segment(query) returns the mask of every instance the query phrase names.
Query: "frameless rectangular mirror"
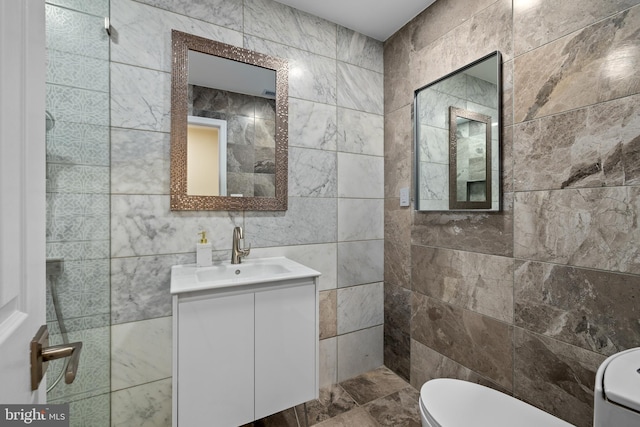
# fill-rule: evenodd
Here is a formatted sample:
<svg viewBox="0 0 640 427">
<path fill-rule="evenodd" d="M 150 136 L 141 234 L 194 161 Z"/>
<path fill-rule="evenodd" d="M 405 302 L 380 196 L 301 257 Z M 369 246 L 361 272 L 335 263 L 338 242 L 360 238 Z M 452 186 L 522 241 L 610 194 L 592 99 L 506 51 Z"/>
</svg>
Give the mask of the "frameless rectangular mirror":
<svg viewBox="0 0 640 427">
<path fill-rule="evenodd" d="M 436 81 L 416 90 L 414 101 L 414 133 L 416 198 L 415 205 L 418 211 L 477 210 L 495 211 L 500 210 L 500 176 L 501 82 L 501 54 L 496 51 Z"/>
<path fill-rule="evenodd" d="M 173 30 L 172 34 L 173 52 L 171 134 L 171 210 L 287 210 L 288 136 L 288 66 L 285 60 Z"/>
</svg>

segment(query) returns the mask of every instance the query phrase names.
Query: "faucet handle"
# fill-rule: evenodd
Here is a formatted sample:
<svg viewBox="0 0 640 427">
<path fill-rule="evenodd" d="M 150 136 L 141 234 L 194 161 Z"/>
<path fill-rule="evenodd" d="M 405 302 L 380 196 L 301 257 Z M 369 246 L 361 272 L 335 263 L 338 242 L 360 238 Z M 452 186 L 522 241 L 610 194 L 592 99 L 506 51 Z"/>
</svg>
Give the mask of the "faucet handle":
<svg viewBox="0 0 640 427">
<path fill-rule="evenodd" d="M 249 244 L 249 247 L 243 247 L 241 250 L 242 256 L 245 257 L 249 255 L 250 253 L 251 248 L 251 244 Z"/>
</svg>

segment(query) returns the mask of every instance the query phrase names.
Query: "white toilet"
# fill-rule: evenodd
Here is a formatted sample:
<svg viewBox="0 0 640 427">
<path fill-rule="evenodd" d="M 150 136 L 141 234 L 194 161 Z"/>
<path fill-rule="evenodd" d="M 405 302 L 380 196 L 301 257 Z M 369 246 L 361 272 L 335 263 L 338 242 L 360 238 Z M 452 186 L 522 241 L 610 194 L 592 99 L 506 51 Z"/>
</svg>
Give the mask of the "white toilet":
<svg viewBox="0 0 640 427">
<path fill-rule="evenodd" d="M 517 421 L 518 427 L 571 427 L 572 425 L 543 411 L 517 399 L 487 387 L 461 380 L 443 378 L 429 381 L 422 386 L 420 393 L 420 408 L 423 427 L 464 427 L 468 426 L 487 427 L 513 427 Z M 614 355 L 605 360 L 596 373 L 594 427 L 640 427 L 640 348 L 635 348 Z"/>
</svg>

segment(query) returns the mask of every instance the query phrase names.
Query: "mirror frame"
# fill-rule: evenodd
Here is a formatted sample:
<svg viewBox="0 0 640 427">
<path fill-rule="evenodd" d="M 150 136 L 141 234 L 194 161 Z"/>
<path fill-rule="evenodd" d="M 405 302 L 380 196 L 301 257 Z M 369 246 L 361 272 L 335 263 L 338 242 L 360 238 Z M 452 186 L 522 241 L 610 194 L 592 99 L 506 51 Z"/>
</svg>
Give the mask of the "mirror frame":
<svg viewBox="0 0 640 427">
<path fill-rule="evenodd" d="M 413 153 L 413 161 L 412 180 L 414 200 L 413 209 L 417 212 L 446 212 L 467 211 L 500 212 L 503 208 L 502 156 L 503 96 L 503 77 L 502 68 L 503 64 L 501 52 L 496 50 L 449 73 L 415 90 L 412 107 Z M 497 180 L 497 201 L 492 200 L 495 195 L 492 184 L 487 184 L 488 195 L 487 199 L 489 203 L 486 207 L 479 206 L 477 202 L 457 202 L 461 203 L 473 203 L 473 206 L 452 206 L 451 187 L 451 169 L 447 175 L 449 182 L 446 186 L 449 192 L 448 208 L 426 208 L 420 206 L 420 141 L 418 141 L 420 124 L 419 119 L 418 96 L 421 91 L 442 82 L 487 60 L 496 57 L 496 76 L 497 90 L 496 94 L 497 108 L 497 129 L 491 134 L 497 137 L 496 150 L 491 149 L 492 157 L 487 156 L 488 166 L 488 172 L 493 180 Z M 449 132 L 447 141 L 449 154 L 451 157 L 451 135 Z M 492 162 L 493 155 L 497 155 L 496 164 Z M 491 168 L 496 165 L 497 172 Z M 446 123 L 450 124 L 450 116 Z M 451 159 L 449 159 L 449 168 L 451 165 Z"/>
<path fill-rule="evenodd" d="M 280 211 L 287 210 L 288 204 L 288 61 L 235 46 L 178 31 L 172 29 L 172 70 L 171 93 L 171 119 L 170 210 L 233 210 Z M 188 105 L 188 50 L 195 51 L 257 66 L 275 71 L 276 78 L 275 145 L 275 197 L 196 196 L 187 194 L 187 127 Z"/>
<path fill-rule="evenodd" d="M 453 210 L 460 209 L 490 209 L 492 204 L 492 175 L 491 166 L 492 152 L 491 148 L 492 144 L 491 135 L 491 117 L 468 110 L 450 106 L 449 113 L 449 209 Z M 457 132 L 457 118 L 459 117 L 485 124 L 485 197 L 485 201 L 458 201 L 457 156 L 458 151 Z"/>
</svg>

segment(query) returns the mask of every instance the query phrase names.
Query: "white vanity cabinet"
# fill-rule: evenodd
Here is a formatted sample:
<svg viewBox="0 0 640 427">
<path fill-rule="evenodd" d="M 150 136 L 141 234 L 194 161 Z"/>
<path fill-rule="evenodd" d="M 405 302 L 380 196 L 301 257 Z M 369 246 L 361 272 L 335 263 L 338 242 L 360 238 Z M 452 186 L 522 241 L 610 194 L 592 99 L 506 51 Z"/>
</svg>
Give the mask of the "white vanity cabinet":
<svg viewBox="0 0 640 427">
<path fill-rule="evenodd" d="M 174 356 L 173 367 L 173 425 L 183 427 L 213 425 L 222 427 L 242 425 L 318 397 L 318 273 L 308 268 L 310 276 L 173 293 Z"/>
</svg>

